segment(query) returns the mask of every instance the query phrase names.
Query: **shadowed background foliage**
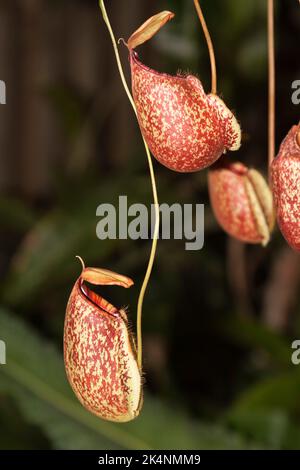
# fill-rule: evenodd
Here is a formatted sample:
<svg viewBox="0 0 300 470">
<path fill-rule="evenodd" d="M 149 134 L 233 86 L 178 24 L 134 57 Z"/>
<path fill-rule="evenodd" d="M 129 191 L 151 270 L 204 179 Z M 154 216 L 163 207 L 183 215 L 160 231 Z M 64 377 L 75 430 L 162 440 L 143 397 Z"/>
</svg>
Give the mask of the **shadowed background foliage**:
<svg viewBox="0 0 300 470">
<path fill-rule="evenodd" d="M 7 104 L 0 107 L 0 189 L 1 244 L 0 255 L 1 282 L 0 337 L 7 344 L 7 364 L 0 366 L 0 449 L 189 448 L 300 448 L 300 368 L 291 364 L 291 341 L 300 337 L 299 257 L 289 249 L 276 230 L 269 247 L 245 246 L 227 237 L 216 224 L 209 205 L 205 171 L 190 175 L 175 174 L 155 163 L 160 202 L 205 203 L 205 248 L 200 251 L 185 251 L 183 241 L 161 241 L 144 309 L 145 407 L 139 419 L 123 426 L 106 423 L 90 415 L 77 403 L 66 381 L 62 360 L 62 336 L 65 305 L 80 268 L 74 257 L 79 253 L 88 265 L 105 267 L 132 277 L 136 285 L 126 293 L 116 288 L 101 291 L 116 305 L 130 304 L 129 319 L 134 327 L 137 296 L 145 270 L 150 244 L 146 241 L 114 240 L 101 242 L 96 237 L 96 207 L 103 202 L 117 203 L 119 194 L 127 194 L 130 202 L 151 203 L 152 199 L 146 159 L 137 125 L 119 80 L 110 41 L 95 0 L 3 0 L 0 5 L 0 78 L 7 84 Z M 266 172 L 267 161 L 267 78 L 266 1 L 240 2 L 236 0 L 203 0 L 203 6 L 215 45 L 221 95 L 237 115 L 243 129 L 243 147 L 235 157 Z M 171 73 L 190 70 L 197 74 L 208 92 L 210 85 L 210 69 L 206 46 L 191 0 L 162 1 L 114 0 L 106 2 L 117 37 L 127 38 L 147 17 L 163 9 L 173 10 L 177 17 L 152 41 L 140 48 L 140 55 L 145 63 L 159 70 Z M 291 83 L 300 77 L 299 60 L 300 9 L 297 0 L 276 1 L 277 81 L 277 147 L 292 125 L 299 121 L 299 108 L 291 103 Z M 123 61 L 128 74 L 127 51 L 120 45 Z"/>
</svg>

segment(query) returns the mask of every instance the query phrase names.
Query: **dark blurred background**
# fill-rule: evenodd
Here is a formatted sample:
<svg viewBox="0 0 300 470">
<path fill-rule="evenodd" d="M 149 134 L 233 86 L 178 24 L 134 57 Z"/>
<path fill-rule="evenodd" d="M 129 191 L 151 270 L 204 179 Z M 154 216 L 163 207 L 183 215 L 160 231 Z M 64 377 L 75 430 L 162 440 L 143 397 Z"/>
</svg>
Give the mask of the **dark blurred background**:
<svg viewBox="0 0 300 470">
<path fill-rule="evenodd" d="M 0 365 L 0 448 L 18 449 L 143 448 L 300 448 L 300 367 L 291 364 L 291 342 L 300 337 L 299 257 L 289 249 L 279 232 L 275 232 L 268 247 L 246 246 L 227 237 L 216 224 L 208 200 L 205 171 L 191 175 L 174 174 L 155 162 L 160 202 L 206 203 L 205 247 L 200 251 L 185 251 L 183 241 L 161 241 L 144 308 L 145 404 L 142 414 L 136 421 L 125 425 L 105 423 L 89 414 L 77 403 L 66 381 L 62 360 L 62 335 L 66 301 L 80 269 L 74 255 L 81 254 L 87 265 L 103 267 L 128 275 L 135 280 L 135 287 L 125 292 L 120 289 L 102 289 L 102 293 L 116 305 L 130 304 L 129 317 L 134 328 L 137 297 L 145 270 L 150 248 L 149 241 L 99 241 L 96 237 L 96 207 L 103 202 L 117 203 L 119 194 L 127 194 L 130 202 L 151 203 L 152 197 L 146 159 L 137 124 L 120 82 L 109 37 L 95 0 L 0 0 L 0 78 L 7 84 L 7 105 L 0 105 L 0 198 L 1 238 L 0 260 L 1 280 L 0 338 L 7 343 L 7 365 Z M 215 46 L 221 95 L 229 107 L 235 110 L 243 129 L 243 146 L 239 153 L 230 155 L 267 172 L 267 70 L 266 1 L 202 0 L 203 7 Z M 116 36 L 127 38 L 146 18 L 163 9 L 173 10 L 177 16 L 153 40 L 139 49 L 141 59 L 153 68 L 175 74 L 178 70 L 191 71 L 199 76 L 206 90 L 210 90 L 210 66 L 205 42 L 191 0 L 162 1 L 114 0 L 106 2 Z M 291 83 L 300 78 L 299 55 L 300 8 L 297 0 L 276 1 L 277 85 L 277 147 L 292 125 L 299 121 L 299 108 L 291 103 Z M 127 51 L 120 45 L 123 62 L 128 74 Z"/>
</svg>

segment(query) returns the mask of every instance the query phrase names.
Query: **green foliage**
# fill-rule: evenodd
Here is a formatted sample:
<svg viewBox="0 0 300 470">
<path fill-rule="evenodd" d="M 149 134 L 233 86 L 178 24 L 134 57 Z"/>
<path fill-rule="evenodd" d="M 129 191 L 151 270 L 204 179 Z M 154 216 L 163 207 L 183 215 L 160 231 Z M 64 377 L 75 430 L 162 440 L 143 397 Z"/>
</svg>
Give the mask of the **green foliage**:
<svg viewBox="0 0 300 470">
<path fill-rule="evenodd" d="M 6 197 L 2 196 L 0 199 L 0 217 L 3 222 L 3 229 L 5 223 L 5 228 L 8 230 L 14 230 L 22 233 L 23 232 L 30 229 L 30 228 L 35 222 L 37 217 L 34 211 L 27 205 L 19 199 L 10 197 Z"/>
<path fill-rule="evenodd" d="M 238 344 L 245 347 L 254 348 L 254 347 L 259 348 L 265 352 L 272 361 L 281 366 L 290 367 L 291 365 L 291 351 L 289 343 L 283 336 L 269 329 L 258 321 L 252 318 L 248 318 L 237 316 L 233 316 L 223 325 L 223 329 L 230 338 Z"/>
<path fill-rule="evenodd" d="M 225 327 L 233 339 L 246 346 L 258 348 L 257 353 L 264 361 L 271 365 L 269 373 L 241 393 L 226 413 L 226 421 L 236 429 L 263 444 L 275 448 L 300 448 L 300 435 L 296 418 L 300 411 L 299 393 L 300 381 L 300 371 L 291 362 L 291 355 L 292 351 L 287 341 L 280 335 L 269 330 L 254 320 L 244 319 L 234 319 Z"/>
<path fill-rule="evenodd" d="M 135 283 L 128 294 L 105 288 L 105 295 L 116 305 L 130 304 L 129 318 L 134 328 L 135 304 L 144 274 L 150 247 L 149 241 L 109 240 L 102 242 L 96 238 L 96 207 L 103 202 L 117 204 L 118 194 L 128 194 L 129 203 L 142 202 L 149 205 L 152 201 L 147 165 L 138 126 L 128 122 L 134 118 L 118 79 L 114 56 L 95 2 L 44 1 L 40 10 L 50 29 L 44 32 L 37 53 L 46 44 L 49 55 L 42 64 L 56 64 L 48 83 L 36 84 L 35 109 L 51 114 L 55 124 L 44 144 L 49 146 L 54 135 L 61 139 L 61 152 L 44 163 L 53 183 L 46 192 L 31 199 L 18 187 L 20 170 L 30 159 L 30 145 L 21 156 L 16 171 L 9 163 L 3 174 L 16 173 L 8 196 L 0 196 L 1 239 L 0 338 L 7 342 L 8 364 L 0 367 L 0 448 L 114 449 L 141 448 L 199 449 L 300 448 L 299 371 L 291 362 L 291 341 L 299 336 L 300 301 L 282 313 L 287 320 L 287 328 L 275 333 L 263 323 L 263 306 L 274 264 L 284 245 L 278 234 L 264 252 L 258 247 L 237 251 L 233 260 L 229 240 L 217 225 L 208 203 L 207 172 L 186 175 L 173 173 L 154 162 L 160 202 L 205 203 L 205 248 L 200 252 L 186 252 L 181 241 L 160 241 L 154 270 L 146 296 L 143 319 L 145 355 L 146 394 L 143 411 L 136 421 L 122 425 L 107 423 L 91 415 L 79 405 L 66 380 L 62 357 L 62 335 L 64 311 L 69 293 L 80 269 L 76 255 L 81 255 L 88 265 L 102 266 L 131 276 Z M 215 47 L 219 80 L 217 89 L 230 108 L 235 109 L 245 137 L 241 151 L 230 157 L 266 169 L 267 83 L 265 1 L 213 0 L 202 4 Z M 147 64 L 173 74 L 180 69 L 197 74 L 208 91 L 210 87 L 210 68 L 206 44 L 191 1 L 175 0 L 169 6 L 162 0 L 157 5 L 157 10 L 169 8 L 176 12 L 176 18 L 141 53 Z M 277 65 L 278 141 L 298 118 L 299 110 L 290 104 L 290 82 L 295 79 L 295 59 L 298 53 L 296 14 L 299 3 L 295 2 L 277 2 Z M 131 24 L 125 25 L 118 16 L 118 3 L 111 1 L 112 23 L 125 35 L 123 28 L 137 26 L 151 12 L 144 2 L 129 15 Z M 58 18 L 69 18 L 62 35 L 68 39 L 61 55 L 52 48 L 46 37 L 60 22 Z M 231 285 L 236 258 L 244 265 L 245 285 Z M 86 8 L 80 31 L 90 30 L 82 42 L 80 37 L 73 48 L 72 35 L 76 31 L 81 7 Z M 92 36 L 95 40 L 86 57 L 80 56 L 77 64 L 88 67 L 72 79 L 76 63 L 76 54 L 83 54 Z M 15 117 L 14 138 L 19 132 L 24 109 Z M 126 151 L 123 162 L 118 155 L 119 134 Z M 22 85 L 17 94 L 24 105 L 28 99 Z M 34 129 L 30 126 L 30 138 L 19 139 L 22 143 L 35 138 Z M 249 317 L 238 305 L 248 303 Z M 25 173 L 35 173 L 35 162 Z"/>
<path fill-rule="evenodd" d="M 7 364 L 1 368 L 0 392 L 8 394 L 15 399 L 26 419 L 40 427 L 49 438 L 55 448 L 66 449 L 114 449 L 183 448 L 244 448 L 247 444 L 236 435 L 216 426 L 200 425 L 196 422 L 189 421 L 183 413 L 175 409 L 170 409 L 147 396 L 145 402 L 145 407 L 141 416 L 132 423 L 120 425 L 105 422 L 92 415 L 83 408 L 75 398 L 67 382 L 63 367 L 62 354 L 57 352 L 54 347 L 27 327 L 24 323 L 2 309 L 0 313 L 0 328 L 1 334 L 7 345 Z"/>
</svg>

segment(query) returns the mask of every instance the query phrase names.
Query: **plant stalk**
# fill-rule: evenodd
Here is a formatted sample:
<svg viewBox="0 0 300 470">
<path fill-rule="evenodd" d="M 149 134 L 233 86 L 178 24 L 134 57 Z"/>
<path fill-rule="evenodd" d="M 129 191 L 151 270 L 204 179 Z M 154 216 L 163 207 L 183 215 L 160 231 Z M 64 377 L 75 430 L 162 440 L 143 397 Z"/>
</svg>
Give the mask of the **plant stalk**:
<svg viewBox="0 0 300 470">
<path fill-rule="evenodd" d="M 211 37 L 206 23 L 205 18 L 200 5 L 199 0 L 194 0 L 194 4 L 204 33 L 208 48 L 210 58 L 211 70 L 211 93 L 216 95 L 217 91 L 217 78 L 216 63 L 214 49 Z"/>
<path fill-rule="evenodd" d="M 142 316 L 144 297 L 151 275 L 155 259 L 159 232 L 160 220 L 159 204 L 155 177 L 152 160 L 149 148 L 143 136 L 142 137 L 145 148 L 148 162 L 155 210 L 155 223 L 151 249 L 148 263 L 146 271 L 139 295 L 137 307 L 137 361 L 139 369 L 142 370 Z M 121 80 L 130 103 L 137 118 L 137 112 L 135 104 L 126 81 L 120 57 L 116 40 L 105 7 L 104 0 L 99 0 L 99 4 L 102 14 L 110 35 L 114 51 Z"/>
<path fill-rule="evenodd" d="M 270 170 L 271 165 L 275 156 L 275 133 L 276 111 L 275 97 L 276 91 L 275 63 L 275 44 L 274 21 L 274 0 L 268 0 L 268 68 L 268 165 Z"/>
</svg>

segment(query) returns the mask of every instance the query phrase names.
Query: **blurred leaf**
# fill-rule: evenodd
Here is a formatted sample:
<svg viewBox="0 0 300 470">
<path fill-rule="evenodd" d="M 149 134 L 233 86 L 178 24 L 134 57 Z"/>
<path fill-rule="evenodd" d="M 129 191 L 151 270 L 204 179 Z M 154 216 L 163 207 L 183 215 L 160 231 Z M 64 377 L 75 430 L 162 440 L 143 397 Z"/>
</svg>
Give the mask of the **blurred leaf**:
<svg viewBox="0 0 300 470">
<path fill-rule="evenodd" d="M 0 428 L 1 430 L 0 449 L 5 450 L 17 450 L 21 449 L 24 450 L 31 449 L 33 450 L 37 448 L 48 449 L 52 447 L 48 441 L 37 426 L 30 425 L 23 418 L 14 401 L 10 398 L 0 395 Z"/>
<path fill-rule="evenodd" d="M 255 319 L 249 318 L 232 317 L 227 323 L 225 329 L 232 338 L 242 346 L 259 348 L 263 351 L 268 353 L 270 359 L 278 363 L 282 372 L 263 379 L 248 388 L 239 396 L 226 414 L 227 421 L 238 431 L 246 434 L 253 439 L 275 448 L 300 448 L 300 433 L 295 431 L 294 417 L 295 413 L 300 411 L 299 400 L 300 374 L 296 367 L 291 364 L 291 348 L 286 339 L 279 334 L 269 330 Z"/>
<path fill-rule="evenodd" d="M 282 410 L 267 410 L 262 408 L 249 411 L 241 410 L 229 416 L 228 421 L 235 429 L 235 430 L 247 435 L 251 438 L 275 449 L 290 448 L 299 448 L 300 444 L 300 433 L 294 434 L 293 447 L 289 445 L 290 438 L 289 436 L 293 427 L 290 419 L 287 413 Z M 299 439 L 295 443 L 295 436 Z"/>
<path fill-rule="evenodd" d="M 27 303 L 42 285 L 50 281 L 52 276 L 60 275 L 62 270 L 74 259 L 75 252 L 81 253 L 80 248 L 84 240 L 88 238 L 87 232 L 92 228 L 89 226 L 79 225 L 76 220 L 69 219 L 57 213 L 53 213 L 46 217 L 35 226 L 33 230 L 29 232 L 14 259 L 12 269 L 3 288 L 3 295 L 4 301 L 11 305 L 15 305 L 21 303 Z"/>
<path fill-rule="evenodd" d="M 197 55 L 197 50 L 195 44 L 189 38 L 170 32 L 164 31 L 159 34 L 159 39 L 153 41 L 158 51 L 164 53 L 178 61 L 183 60 L 191 60 Z M 178 71 L 174 70 L 174 75 Z"/>
<path fill-rule="evenodd" d="M 264 32 L 257 31 L 248 41 L 242 44 L 239 50 L 237 57 L 237 63 L 240 70 L 242 74 L 246 77 L 251 77 L 252 80 L 261 80 L 266 74 L 267 49 L 267 45 L 265 36 Z"/>
<path fill-rule="evenodd" d="M 300 381 L 300 372 L 296 370 L 289 373 L 282 374 L 269 378 L 263 380 L 246 390 L 236 401 L 226 415 L 229 423 L 234 425 L 237 430 L 248 433 L 254 440 L 264 441 L 267 445 L 271 445 L 276 448 L 280 447 L 293 448 L 300 448 L 300 432 L 292 432 L 295 426 L 293 422 L 295 413 L 299 413 L 300 409 L 299 395 Z M 290 443 L 291 438 L 293 442 L 292 447 Z"/>
<path fill-rule="evenodd" d="M 239 436 L 228 432 L 216 426 L 204 426 L 190 421 L 180 412 L 175 409 L 167 409 L 161 404 L 146 397 L 145 406 L 140 417 L 133 422 L 121 425 L 105 422 L 92 415 L 83 408 L 75 398 L 66 380 L 62 358 L 49 343 L 39 337 L 22 322 L 7 312 L 0 310 L 0 325 L 1 337 L 7 344 L 7 364 L 1 368 L 0 390 L 12 395 L 28 420 L 33 423 L 40 426 L 51 439 L 55 447 L 61 449 L 108 449 L 119 448 L 128 449 L 167 448 L 171 449 L 190 448 L 244 448 L 248 446 Z"/>
<path fill-rule="evenodd" d="M 228 29 L 232 35 L 236 37 L 236 35 L 241 33 L 246 30 L 246 28 L 253 25 L 253 22 L 257 22 L 258 19 L 266 14 L 266 7 L 265 2 L 261 2 L 261 0 L 253 0 L 249 2 L 238 2 L 235 0 L 228 0 L 224 6 L 226 9 L 226 17 L 230 19 L 230 27 Z"/>
<path fill-rule="evenodd" d="M 265 379 L 254 385 L 244 392 L 239 398 L 232 408 L 234 412 L 241 410 L 269 409 L 283 409 L 291 413 L 300 410 L 299 392 L 300 386 L 300 373 L 297 371 L 287 372 L 283 374 L 278 374 L 277 376 Z"/>
<path fill-rule="evenodd" d="M 0 326 L 1 336 L 7 346 L 7 363 L 1 370 L 1 381 L 0 386 L 2 391 L 7 391 L 14 396 L 25 415 L 32 422 L 41 426 L 50 437 L 57 448 L 115 448 L 148 447 L 143 441 L 133 435 L 122 426 L 115 425 L 101 421 L 84 410 L 76 400 L 67 382 L 61 357 L 50 344 L 38 337 L 23 324 L 11 315 L 0 311 Z"/>
<path fill-rule="evenodd" d="M 3 299 L 8 305 L 30 304 L 41 288 L 59 281 L 64 274 L 72 272 L 75 267 L 75 255 L 84 253 L 85 260 L 91 253 L 104 260 L 114 246 L 114 241 L 107 240 L 104 244 L 97 239 L 95 233 L 97 220 L 95 214 L 97 205 L 96 200 L 87 199 L 77 207 L 77 211 L 73 213 L 69 209 L 51 212 L 38 222 L 27 234 L 15 255 L 5 283 L 2 285 Z"/>
<path fill-rule="evenodd" d="M 61 122 L 65 134 L 70 137 L 74 137 L 81 127 L 86 105 L 84 106 L 84 100 L 77 91 L 73 90 L 69 87 L 59 85 L 55 85 L 50 87 L 46 90 L 46 94 L 49 99 Z"/>
<path fill-rule="evenodd" d="M 3 195 L 0 199 L 0 216 L 2 227 L 3 228 L 15 229 L 19 231 L 24 231 L 29 229 L 34 223 L 36 219 L 36 215 L 29 205 L 18 199 L 9 197 L 3 197 Z"/>
<path fill-rule="evenodd" d="M 291 351 L 290 346 L 286 340 L 279 334 L 270 330 L 253 318 L 247 318 L 239 316 L 233 316 L 226 318 L 226 322 L 222 326 L 227 335 L 242 347 L 260 348 L 269 354 L 270 358 L 278 362 L 282 366 L 290 366 L 291 362 Z"/>
<path fill-rule="evenodd" d="M 79 254 L 83 256 L 86 261 L 93 258 L 93 263 L 99 260 L 102 265 L 113 252 L 118 251 L 120 263 L 132 244 L 131 240 L 110 240 L 100 241 L 96 236 L 96 226 L 99 219 L 96 216 L 96 209 L 100 203 L 111 203 L 118 209 L 118 197 L 126 192 L 126 183 L 122 174 L 112 179 L 107 178 L 100 184 L 89 179 L 87 185 L 84 177 L 79 181 L 64 182 L 60 191 L 61 202 L 58 209 L 50 211 L 29 230 L 19 246 L 12 260 L 9 272 L 1 287 L 1 292 L 4 303 L 10 306 L 25 305 L 30 306 L 33 302 L 37 303 L 39 293 L 45 295 L 49 293 L 50 288 L 57 287 L 63 279 L 68 279 L 78 271 L 75 256 Z M 152 197 L 147 176 L 141 176 L 137 175 L 128 196 L 128 205 L 142 201 L 146 204 L 152 203 Z M 170 199 L 173 183 L 165 184 L 161 194 L 165 202 L 174 202 L 174 197 Z M 138 248 L 139 262 L 144 261 Z M 136 246 L 140 246 L 137 241 Z"/>
</svg>

